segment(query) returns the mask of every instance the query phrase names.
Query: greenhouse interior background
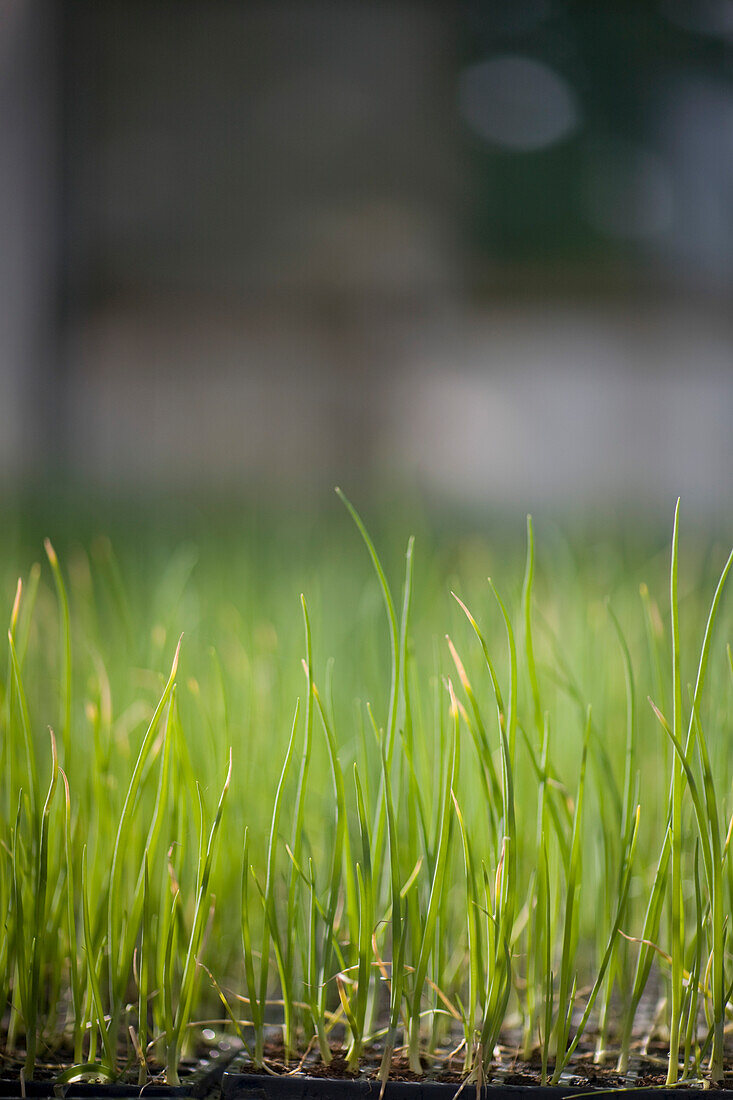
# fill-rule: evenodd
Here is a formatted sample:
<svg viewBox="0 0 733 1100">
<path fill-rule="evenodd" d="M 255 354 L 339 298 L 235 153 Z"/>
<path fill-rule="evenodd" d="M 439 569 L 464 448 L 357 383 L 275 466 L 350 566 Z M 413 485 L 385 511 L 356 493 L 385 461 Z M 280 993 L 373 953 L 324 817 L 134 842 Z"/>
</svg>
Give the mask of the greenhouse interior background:
<svg viewBox="0 0 733 1100">
<path fill-rule="evenodd" d="M 0 30 L 0 484 L 6 501 L 29 488 L 149 499 L 167 495 L 321 503 L 339 482 L 358 494 L 406 494 L 467 509 L 656 516 L 668 523 L 678 493 L 689 515 L 708 525 L 730 514 L 733 455 L 733 7 L 728 0 L 660 0 L 656 3 L 462 0 L 74 0 L 4 0 Z"/>
</svg>

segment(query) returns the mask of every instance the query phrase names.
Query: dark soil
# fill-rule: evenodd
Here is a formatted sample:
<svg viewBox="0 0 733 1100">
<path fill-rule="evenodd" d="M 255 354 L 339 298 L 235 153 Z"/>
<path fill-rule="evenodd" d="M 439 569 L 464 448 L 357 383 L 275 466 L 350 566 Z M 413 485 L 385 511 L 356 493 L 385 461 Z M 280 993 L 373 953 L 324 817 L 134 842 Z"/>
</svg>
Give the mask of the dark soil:
<svg viewBox="0 0 733 1100">
<path fill-rule="evenodd" d="M 190 1086 L 197 1095 L 209 1092 L 216 1095 L 224 1071 L 261 1077 L 263 1073 L 283 1077 L 370 1081 L 377 1080 L 383 1052 L 379 1045 L 366 1049 L 357 1073 L 352 1072 L 347 1065 L 345 1048 L 336 1042 L 332 1048 L 332 1060 L 324 1064 L 316 1047 L 297 1057 L 286 1058 L 279 1030 L 273 1029 L 265 1048 L 265 1068 L 255 1066 L 242 1051 L 239 1041 L 219 1034 L 208 1043 L 202 1042 L 191 1060 L 179 1067 L 181 1084 Z M 624 1078 L 615 1073 L 615 1059 L 611 1053 L 604 1065 L 597 1065 L 594 1059 L 595 1037 L 590 1032 L 574 1056 L 570 1069 L 561 1078 L 563 1090 L 604 1090 L 654 1088 L 665 1086 L 667 1048 L 663 1041 L 651 1040 L 643 1053 L 637 1048 L 632 1052 L 629 1074 Z M 463 1051 L 446 1049 L 423 1061 L 423 1074 L 413 1072 L 402 1048 L 392 1058 L 389 1081 L 452 1084 L 458 1088 L 464 1080 Z M 518 1053 L 518 1036 L 508 1033 L 499 1049 L 487 1082 L 491 1086 L 538 1087 L 541 1080 L 541 1059 L 538 1051 L 528 1060 L 522 1060 Z M 34 1077 L 36 1083 L 52 1083 L 72 1063 L 71 1052 L 61 1047 L 53 1049 L 47 1047 L 39 1056 Z M 122 1071 L 114 1083 L 118 1094 L 137 1088 L 139 1067 L 128 1049 L 120 1049 L 118 1063 Z M 12 1056 L 0 1051 L 0 1084 L 19 1081 L 25 1053 L 17 1050 Z M 165 1084 L 163 1067 L 149 1061 L 146 1089 L 157 1093 Z M 730 1061 L 731 1070 L 716 1088 L 733 1091 L 733 1057 Z M 472 1084 L 465 1092 L 466 1100 L 472 1100 L 476 1093 Z M 110 1083 L 97 1078 L 103 1086 L 100 1095 Z M 79 1092 L 79 1081 L 68 1092 Z M 9 1093 L 0 1087 L 0 1097 Z"/>
<path fill-rule="evenodd" d="M 570 1068 L 562 1077 L 562 1085 L 573 1089 L 584 1088 L 591 1090 L 657 1088 L 665 1085 L 667 1050 L 663 1043 L 652 1042 L 644 1056 L 637 1053 L 632 1057 L 630 1073 L 624 1078 L 615 1072 L 615 1059 L 610 1055 L 606 1065 L 595 1064 L 592 1034 L 587 1044 L 576 1053 Z M 266 1070 L 271 1074 L 335 1080 L 377 1080 L 382 1054 L 380 1047 L 365 1050 L 358 1073 L 349 1069 L 344 1048 L 336 1046 L 332 1049 L 332 1061 L 326 1065 L 316 1049 L 301 1057 L 286 1059 L 282 1042 L 272 1041 L 265 1045 Z M 449 1083 L 459 1085 L 464 1081 L 462 1055 L 451 1057 L 447 1052 L 428 1063 L 424 1061 L 424 1073 L 419 1075 L 410 1069 L 408 1059 L 399 1052 L 392 1058 L 389 1081 Z M 527 1062 L 521 1059 L 509 1046 L 501 1048 L 501 1059 L 494 1064 L 487 1084 L 536 1087 L 541 1083 L 541 1061 L 538 1053 Z M 262 1075 L 263 1071 L 243 1055 L 232 1063 L 231 1071 L 240 1074 Z M 733 1067 L 717 1088 L 724 1090 L 733 1090 Z M 466 1092 L 467 1100 L 471 1100 L 475 1094 L 473 1086 Z"/>
<path fill-rule="evenodd" d="M 111 1096 L 118 1096 L 139 1090 L 139 1065 L 125 1048 L 118 1052 L 118 1075 L 113 1082 L 91 1073 L 66 1084 L 57 1085 L 58 1077 L 73 1064 L 72 1051 L 60 1046 L 56 1049 L 46 1049 L 37 1059 L 30 1093 L 44 1085 L 49 1086 L 49 1093 L 60 1090 L 60 1095 L 87 1094 L 90 1090 Z M 194 1051 L 192 1057 L 180 1063 L 178 1069 L 182 1093 L 190 1091 L 196 1096 L 207 1095 L 217 1087 L 224 1072 L 233 1058 L 239 1054 L 242 1045 L 236 1040 L 219 1037 L 215 1043 L 200 1043 Z M 17 1091 L 11 1094 L 20 1096 L 20 1082 L 26 1053 L 19 1049 L 11 1054 L 0 1052 L 0 1097 L 11 1095 L 7 1085 L 14 1083 Z M 142 1089 L 144 1095 L 175 1095 L 175 1090 L 166 1084 L 164 1067 L 149 1057 L 147 1064 L 147 1079 Z"/>
</svg>

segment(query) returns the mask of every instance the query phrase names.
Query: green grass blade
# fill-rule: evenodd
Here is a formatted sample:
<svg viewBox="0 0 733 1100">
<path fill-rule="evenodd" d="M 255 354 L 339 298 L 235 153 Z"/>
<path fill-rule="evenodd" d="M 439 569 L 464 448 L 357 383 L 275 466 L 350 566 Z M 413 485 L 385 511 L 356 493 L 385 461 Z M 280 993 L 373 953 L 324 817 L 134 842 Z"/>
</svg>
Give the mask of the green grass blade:
<svg viewBox="0 0 733 1100">
<path fill-rule="evenodd" d="M 623 861 L 623 874 L 614 917 L 606 948 L 585 1008 L 574 1037 L 561 1060 L 564 1070 L 575 1051 L 584 1034 L 596 1000 L 601 989 L 607 969 L 615 947 L 628 896 L 638 832 L 640 806 L 637 807 L 632 824 L 632 830 Z M 557 1064 L 554 1076 L 558 1076 Z"/>
<path fill-rule="evenodd" d="M 227 774 L 219 799 L 214 820 L 212 824 L 205 852 L 203 867 L 197 877 L 200 883 L 197 894 L 191 931 L 182 973 L 179 997 L 172 1028 L 167 1047 L 166 1079 L 169 1084 L 178 1084 L 178 1062 L 183 1034 L 190 1018 L 192 997 L 204 927 L 205 913 L 205 903 L 207 898 L 215 845 L 222 818 L 224 804 L 231 780 L 232 768 L 232 754 L 230 748 Z"/>
<path fill-rule="evenodd" d="M 179 637 L 168 680 L 151 719 L 141 745 L 128 787 L 116 834 L 110 873 L 107 927 L 109 962 L 109 991 L 112 1016 L 116 1016 L 122 994 L 121 988 L 127 977 L 127 971 L 119 967 L 119 949 L 121 942 L 121 922 L 119 894 L 122 871 L 123 855 L 126 851 L 131 821 L 142 772 L 152 747 L 160 719 L 173 691 L 182 641 Z"/>
<path fill-rule="evenodd" d="M 660 853 L 645 915 L 642 932 L 639 938 L 639 947 L 633 987 L 629 1005 L 625 1006 L 622 1024 L 620 1052 L 616 1071 L 623 1076 L 628 1070 L 631 1036 L 635 1017 L 648 981 L 654 954 L 654 944 L 658 934 L 665 897 L 671 852 L 671 825 L 668 825 Z"/>
<path fill-rule="evenodd" d="M 402 902 L 399 865 L 399 837 L 397 833 L 392 792 L 392 786 L 387 763 L 385 743 L 383 739 L 381 745 L 381 757 L 388 838 L 391 892 L 392 958 L 392 970 L 390 988 L 389 1022 L 379 1074 L 381 1083 L 380 1100 L 382 1100 L 395 1045 L 402 1001 L 403 971 L 405 952 L 405 916 Z"/>
<path fill-rule="evenodd" d="M 34 1071 L 38 1037 L 37 1028 L 41 994 L 41 968 L 45 953 L 46 925 L 46 909 L 48 878 L 48 848 L 49 816 L 58 778 L 58 758 L 54 732 L 50 731 L 52 762 L 51 777 L 41 816 L 40 839 L 34 909 L 30 980 L 26 1018 L 26 1043 L 27 1051 L 24 1071 L 27 1078 L 32 1079 Z"/>
<path fill-rule="evenodd" d="M 411 1069 L 415 1072 L 422 1072 L 421 1068 L 419 1044 L 420 1030 L 420 1006 L 430 956 L 434 948 L 436 924 L 442 903 L 450 837 L 451 794 L 457 770 L 459 746 L 459 721 L 458 708 L 452 688 L 449 684 L 451 696 L 451 716 L 453 727 L 450 753 L 445 772 L 445 780 L 442 796 L 437 841 L 437 851 L 427 910 L 425 917 L 413 985 L 413 999 L 411 1016 L 409 1056 Z"/>
<path fill-rule="evenodd" d="M 534 576 L 534 537 L 532 517 L 527 515 L 527 552 L 522 594 L 522 602 L 524 618 L 524 630 L 525 656 L 532 700 L 534 723 L 538 736 L 542 737 L 543 722 L 539 688 L 534 653 L 532 633 L 532 591 Z"/>
<path fill-rule="evenodd" d="M 37 821 L 40 810 L 38 791 L 39 787 L 36 760 L 31 731 L 30 720 L 20 666 L 17 655 L 12 630 L 8 634 L 11 664 L 26 759 L 29 797 L 33 815 L 33 820 Z"/>
<path fill-rule="evenodd" d="M 684 917 L 682 871 L 682 808 L 683 780 L 682 759 L 678 753 L 673 753 L 671 792 L 672 856 L 671 895 L 671 953 L 672 962 L 670 1020 L 670 1046 L 666 1085 L 671 1086 L 677 1081 L 683 991 Z M 679 498 L 675 509 L 670 574 L 670 590 L 673 716 L 671 733 L 677 742 L 681 742 L 682 700 L 680 661 L 678 586 Z"/>
<path fill-rule="evenodd" d="M 255 1041 L 253 1058 L 256 1067 L 261 1067 L 264 1053 L 264 1003 L 260 1002 L 256 978 L 250 918 L 248 881 L 250 873 L 248 828 L 245 828 L 243 847 L 241 889 L 241 934 L 245 975 L 250 1009 L 254 1027 Z"/>
<path fill-rule="evenodd" d="M 60 724 L 61 740 L 64 750 L 64 760 L 68 769 L 70 763 L 71 745 L 72 668 L 72 659 L 70 617 L 68 597 L 57 555 L 49 539 L 45 538 L 44 547 L 53 575 L 58 597 L 60 621 L 61 661 L 61 703 Z"/>
<path fill-rule="evenodd" d="M 325 1007 L 326 983 L 331 965 L 332 951 L 332 940 L 344 868 L 346 865 L 346 874 L 347 908 L 352 912 L 356 910 L 354 877 L 348 847 L 348 834 L 346 829 L 347 815 L 343 774 L 339 761 L 335 737 L 329 720 L 317 689 L 314 683 L 313 687 L 314 697 L 320 716 L 327 743 L 336 808 L 336 831 L 333 845 L 323 946 L 321 981 L 322 997 L 320 1006 Z"/>
<path fill-rule="evenodd" d="M 561 962 L 560 966 L 558 999 L 560 1018 L 557 1025 L 555 1067 L 551 1083 L 556 1086 L 565 1063 L 570 1018 L 573 1010 L 574 996 L 573 992 L 577 978 L 575 971 L 575 962 L 577 935 L 577 911 L 581 872 L 585 779 L 587 758 L 591 727 L 591 712 L 588 708 L 573 822 L 570 858 L 567 879 Z"/>
<path fill-rule="evenodd" d="M 89 894 L 87 864 L 87 846 L 83 846 L 81 880 L 84 942 L 87 959 L 87 975 L 93 999 L 97 1027 L 102 1040 L 105 1054 L 104 1065 L 111 1076 L 116 1075 L 116 1058 L 112 1038 L 106 1020 L 95 960 L 89 905 Z"/>
<path fill-rule="evenodd" d="M 387 735 L 388 757 L 390 761 L 396 729 L 398 700 L 400 638 L 394 602 L 379 556 L 359 514 L 341 489 L 337 487 L 335 491 L 349 512 L 366 546 L 379 582 L 388 622 L 392 667 Z"/>
</svg>

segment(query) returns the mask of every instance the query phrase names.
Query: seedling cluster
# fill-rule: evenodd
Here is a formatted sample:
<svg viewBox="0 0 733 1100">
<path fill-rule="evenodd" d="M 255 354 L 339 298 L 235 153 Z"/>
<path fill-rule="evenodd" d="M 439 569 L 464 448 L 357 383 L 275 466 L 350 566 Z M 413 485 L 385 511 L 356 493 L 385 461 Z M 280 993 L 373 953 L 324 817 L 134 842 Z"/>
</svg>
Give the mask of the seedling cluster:
<svg viewBox="0 0 733 1100">
<path fill-rule="evenodd" d="M 409 540 L 399 601 L 359 515 L 343 497 L 371 558 L 387 618 L 389 685 L 380 704 L 358 703 L 350 713 L 334 702 L 332 666 L 317 667 L 307 599 L 302 598 L 302 660 L 297 686 L 247 652 L 230 621 L 201 681 L 178 674 L 188 643 L 178 641 L 165 680 L 123 664 L 118 643 L 107 643 L 90 574 L 76 566 L 71 586 L 50 542 L 45 543 L 56 607 L 36 565 L 18 586 L 9 619 L 6 674 L 0 701 L 0 1003 L 4 1057 L 20 1059 L 27 1079 L 55 1058 L 61 1079 L 90 1075 L 110 1080 L 132 1072 L 142 1083 L 161 1069 L 173 1084 L 204 1026 L 227 1027 L 240 1038 L 256 1066 L 265 1066 L 267 1029 L 280 1025 L 286 1057 L 314 1048 L 328 1064 L 335 1041 L 344 1044 L 349 1067 L 357 1072 L 366 1049 L 380 1051 L 383 1080 L 398 1049 L 419 1074 L 449 1049 L 470 1082 L 490 1080 L 498 1047 L 512 1043 L 520 1057 L 537 1059 L 539 1080 L 556 1083 L 580 1052 L 624 1074 L 646 1032 L 667 1040 L 666 1081 L 722 1080 L 733 985 L 729 921 L 733 913 L 732 664 L 719 616 L 730 556 L 702 617 L 695 592 L 679 599 L 676 512 L 666 613 L 646 587 L 620 587 L 606 608 L 588 598 L 577 570 L 544 613 L 534 597 L 534 539 L 530 520 L 522 595 L 511 603 L 495 587 L 440 593 L 440 614 L 452 631 L 426 656 L 413 624 L 413 541 Z M 119 570 L 107 547 L 103 583 L 121 635 L 136 629 Z M 563 623 L 578 607 L 588 612 L 574 641 L 563 640 Z M 293 709 L 285 742 L 280 697 L 288 687 Z M 165 629 L 152 631 L 154 651 L 174 648 Z"/>
</svg>

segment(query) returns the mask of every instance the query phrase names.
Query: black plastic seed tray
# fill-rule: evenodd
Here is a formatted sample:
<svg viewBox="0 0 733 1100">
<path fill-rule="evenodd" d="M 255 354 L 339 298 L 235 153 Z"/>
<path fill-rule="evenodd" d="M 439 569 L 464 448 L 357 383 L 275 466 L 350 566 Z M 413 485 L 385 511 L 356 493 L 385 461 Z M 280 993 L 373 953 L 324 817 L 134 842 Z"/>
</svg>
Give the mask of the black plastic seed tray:
<svg viewBox="0 0 733 1100">
<path fill-rule="evenodd" d="M 357 1079 L 332 1079 L 301 1076 L 266 1076 L 226 1072 L 222 1079 L 221 1100 L 379 1100 L 380 1081 Z M 647 1100 L 660 1090 L 656 1088 L 592 1088 L 580 1085 L 548 1086 L 489 1084 L 481 1089 L 483 1100 L 553 1100 L 596 1093 L 599 1097 L 616 1092 L 625 1100 Z M 454 1100 L 461 1086 L 454 1083 L 388 1081 L 385 1087 L 384 1100 Z M 665 1100 L 690 1100 L 696 1089 L 669 1089 L 663 1090 Z M 731 1100 L 733 1092 L 708 1088 L 705 1092 L 706 1100 Z M 473 1084 L 462 1089 L 461 1100 L 475 1100 L 477 1090 Z"/>
</svg>

